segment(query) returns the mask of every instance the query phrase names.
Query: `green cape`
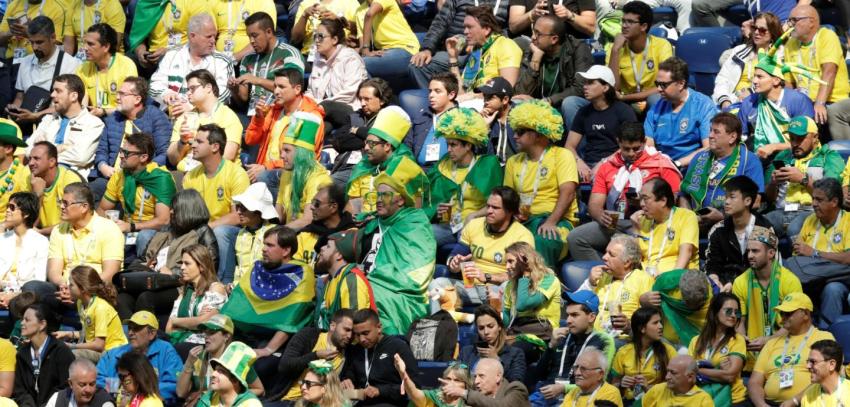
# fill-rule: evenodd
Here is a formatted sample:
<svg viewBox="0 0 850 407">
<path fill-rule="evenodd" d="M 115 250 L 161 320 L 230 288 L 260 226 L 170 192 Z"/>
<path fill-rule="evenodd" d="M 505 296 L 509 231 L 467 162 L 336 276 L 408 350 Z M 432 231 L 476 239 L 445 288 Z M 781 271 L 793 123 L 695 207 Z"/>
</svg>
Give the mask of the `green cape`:
<svg viewBox="0 0 850 407">
<path fill-rule="evenodd" d="M 124 172 L 124 182 L 122 193 L 124 200 L 124 210 L 127 215 L 132 214 L 136 209 L 136 202 L 135 204 L 137 186 L 141 186 L 146 191 L 152 194 L 159 201 L 171 207 L 172 199 L 176 193 L 176 188 L 174 180 L 171 174 L 168 170 L 161 166 L 153 164 L 134 174 Z"/>
<path fill-rule="evenodd" d="M 503 178 L 503 172 L 498 157 L 489 154 L 476 157 L 476 162 L 463 180 L 478 191 L 485 198 L 489 196 L 493 188 L 502 184 Z M 449 155 L 445 155 L 438 164 L 431 167 L 427 174 L 430 185 L 430 205 L 422 208 L 430 220 L 436 212 L 439 203 L 448 203 L 452 198 L 457 196 L 460 186 L 442 171 L 441 167 L 446 165 L 445 161 L 450 161 Z"/>
</svg>

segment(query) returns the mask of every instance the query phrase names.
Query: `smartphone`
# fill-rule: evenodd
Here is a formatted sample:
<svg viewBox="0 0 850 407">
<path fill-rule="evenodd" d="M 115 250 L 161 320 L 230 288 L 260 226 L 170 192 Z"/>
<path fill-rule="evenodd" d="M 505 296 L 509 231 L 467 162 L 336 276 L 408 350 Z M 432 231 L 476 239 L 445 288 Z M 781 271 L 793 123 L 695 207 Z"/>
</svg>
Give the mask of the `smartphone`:
<svg viewBox="0 0 850 407">
<path fill-rule="evenodd" d="M 480 340 L 476 342 L 476 347 L 479 348 L 485 348 L 489 347 L 489 343 L 488 342 L 483 340 Z"/>
<path fill-rule="evenodd" d="M 696 214 L 701 216 L 708 215 L 710 212 L 711 214 L 711 209 L 707 207 L 705 207 L 696 211 Z"/>
<path fill-rule="evenodd" d="M 14 113 L 20 113 L 21 111 L 21 109 L 16 106 L 10 105 L 6 107 L 8 111 Z"/>
<path fill-rule="evenodd" d="M 771 164 L 775 167 L 773 168 L 779 169 L 784 167 L 787 166 L 787 163 L 781 160 L 774 160 Z"/>
</svg>

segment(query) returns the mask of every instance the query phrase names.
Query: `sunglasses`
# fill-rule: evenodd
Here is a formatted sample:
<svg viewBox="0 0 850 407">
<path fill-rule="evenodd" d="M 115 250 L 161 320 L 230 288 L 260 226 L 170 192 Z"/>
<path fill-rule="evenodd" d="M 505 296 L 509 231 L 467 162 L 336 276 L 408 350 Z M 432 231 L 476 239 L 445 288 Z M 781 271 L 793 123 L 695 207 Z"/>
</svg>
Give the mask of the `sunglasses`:
<svg viewBox="0 0 850 407">
<path fill-rule="evenodd" d="M 739 309 L 725 308 L 724 310 L 723 308 L 724 315 L 727 317 L 733 317 L 733 316 L 738 319 L 742 318 L 742 314 Z"/>
<path fill-rule="evenodd" d="M 302 387 L 311 388 L 315 386 L 323 386 L 325 385 L 319 382 L 304 379 L 300 381 L 300 386 Z"/>
<path fill-rule="evenodd" d="M 677 81 L 669 81 L 665 82 L 659 81 L 655 81 L 655 86 L 660 89 L 665 89 L 672 84 L 676 82 Z"/>
<path fill-rule="evenodd" d="M 316 33 L 313 35 L 314 41 L 315 42 L 321 42 L 326 38 L 328 38 L 329 37 L 322 33 Z"/>
<path fill-rule="evenodd" d="M 9 203 L 7 206 L 7 211 L 15 212 L 18 208 L 18 206 L 12 203 Z"/>
<path fill-rule="evenodd" d="M 384 141 L 380 141 L 382 140 L 377 141 L 371 140 L 365 140 L 365 144 L 371 148 L 375 148 L 376 147 L 374 146 L 388 144 Z"/>
<path fill-rule="evenodd" d="M 764 34 L 768 33 L 768 28 L 766 27 L 761 27 L 758 26 L 754 27 L 755 31 L 759 33 L 760 34 Z"/>
<path fill-rule="evenodd" d="M 806 19 L 812 18 L 814 17 L 808 16 L 803 16 L 799 17 L 789 17 L 787 21 L 793 25 L 794 25 L 799 22 Z"/>
<path fill-rule="evenodd" d="M 119 149 L 119 154 L 125 157 L 130 157 L 134 155 L 140 155 L 144 153 L 137 151 L 131 151 L 124 149 Z"/>
</svg>

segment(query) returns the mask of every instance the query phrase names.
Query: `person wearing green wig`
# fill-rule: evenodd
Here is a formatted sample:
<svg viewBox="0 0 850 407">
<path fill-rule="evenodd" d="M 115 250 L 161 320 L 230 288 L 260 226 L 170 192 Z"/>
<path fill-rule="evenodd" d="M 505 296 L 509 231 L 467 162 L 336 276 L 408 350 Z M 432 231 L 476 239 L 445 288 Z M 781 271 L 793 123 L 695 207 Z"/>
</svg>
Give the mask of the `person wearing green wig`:
<svg viewBox="0 0 850 407">
<path fill-rule="evenodd" d="M 536 250 L 542 254 L 549 267 L 555 267 L 558 261 L 567 255 L 567 235 L 577 221 L 576 214 L 578 210 L 576 191 L 578 183 L 577 160 L 570 150 L 552 144 L 560 141 L 564 136 L 563 120 L 559 112 L 543 101 L 535 100 L 520 104 L 511 111 L 508 121 L 513 129 L 519 152 L 508 160 L 505 167 L 504 185 L 512 188 L 520 194 L 520 207 L 518 218 L 534 235 Z"/>
<path fill-rule="evenodd" d="M 447 139 L 448 151 L 427 173 L 430 184 L 431 198 L 431 205 L 423 208 L 432 220 L 435 238 L 438 246 L 456 242 L 456 235 L 468 221 L 484 215 L 486 201 L 492 189 L 502 183 L 502 170 L 497 157 L 490 154 L 475 154 L 487 144 L 489 130 L 482 116 L 471 108 L 456 108 L 444 113 L 436 124 L 435 135 Z"/>
</svg>

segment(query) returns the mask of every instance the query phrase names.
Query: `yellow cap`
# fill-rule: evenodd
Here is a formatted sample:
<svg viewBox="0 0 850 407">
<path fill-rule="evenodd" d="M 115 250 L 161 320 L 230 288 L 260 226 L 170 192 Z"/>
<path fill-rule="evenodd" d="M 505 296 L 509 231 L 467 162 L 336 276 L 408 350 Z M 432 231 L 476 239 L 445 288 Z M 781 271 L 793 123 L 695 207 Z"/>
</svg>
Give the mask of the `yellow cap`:
<svg viewBox="0 0 850 407">
<path fill-rule="evenodd" d="M 124 320 L 123 323 L 128 325 L 132 323 L 139 326 L 149 326 L 155 329 L 159 329 L 159 324 L 157 319 L 155 315 L 148 311 L 138 311 L 132 315 L 130 319 Z"/>
<path fill-rule="evenodd" d="M 369 129 L 368 133 L 377 137 L 387 142 L 395 148 L 401 144 L 411 127 L 411 121 L 407 113 L 401 108 L 397 106 L 387 106 L 378 112 L 372 127 Z"/>
<path fill-rule="evenodd" d="M 780 305 L 774 307 L 774 310 L 781 312 L 793 312 L 799 309 L 804 309 L 809 311 L 813 311 L 813 304 L 810 298 L 805 294 L 801 292 L 794 292 L 788 294 L 782 298 Z"/>
</svg>

